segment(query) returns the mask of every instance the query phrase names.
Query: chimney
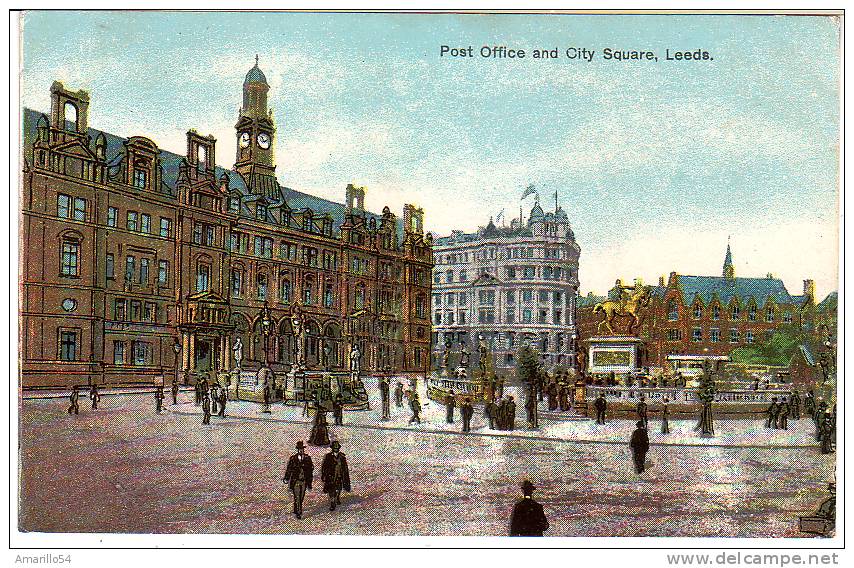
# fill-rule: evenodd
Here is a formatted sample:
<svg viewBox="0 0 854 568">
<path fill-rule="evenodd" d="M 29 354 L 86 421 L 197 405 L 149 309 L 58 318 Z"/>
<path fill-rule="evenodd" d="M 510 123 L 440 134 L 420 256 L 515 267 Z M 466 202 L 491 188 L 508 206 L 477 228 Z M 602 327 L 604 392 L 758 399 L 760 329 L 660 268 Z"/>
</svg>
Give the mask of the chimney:
<svg viewBox="0 0 854 568">
<path fill-rule="evenodd" d="M 352 212 L 355 210 L 360 211 L 364 211 L 364 200 L 366 191 L 366 187 L 358 187 L 351 183 L 346 186 L 346 194 L 345 199 L 347 211 Z"/>
<path fill-rule="evenodd" d="M 423 217 L 424 215 L 423 208 L 417 208 L 415 205 L 409 204 L 404 205 L 403 217 L 404 229 L 406 233 L 423 234 Z"/>
<path fill-rule="evenodd" d="M 813 301 L 815 300 L 815 285 L 814 280 L 810 279 L 805 279 L 803 282 L 803 294 Z"/>
<path fill-rule="evenodd" d="M 665 285 L 665 278 L 662 274 L 658 279 L 658 286 L 660 287 L 664 287 Z"/>
</svg>

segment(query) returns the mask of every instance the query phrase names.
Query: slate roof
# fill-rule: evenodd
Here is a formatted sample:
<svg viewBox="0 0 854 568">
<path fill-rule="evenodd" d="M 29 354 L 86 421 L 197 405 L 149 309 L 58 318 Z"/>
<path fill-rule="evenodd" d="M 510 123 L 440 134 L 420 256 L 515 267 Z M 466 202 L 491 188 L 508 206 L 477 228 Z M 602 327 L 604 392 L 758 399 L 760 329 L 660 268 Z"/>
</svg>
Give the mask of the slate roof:
<svg viewBox="0 0 854 568">
<path fill-rule="evenodd" d="M 679 282 L 682 292 L 683 304 L 690 306 L 698 296 L 707 306 L 715 296 L 722 304 L 727 305 L 733 298 L 737 298 L 740 304 L 746 304 L 752 298 L 758 306 L 764 305 L 769 298 L 779 304 L 791 304 L 793 301 L 782 280 L 775 278 L 747 278 L 741 277 L 731 278 L 712 276 L 685 276 L 679 275 Z"/>
<path fill-rule="evenodd" d="M 805 360 L 809 365 L 814 366 L 816 365 L 815 359 L 809 347 L 804 344 L 800 344 L 799 348 Z"/>
<path fill-rule="evenodd" d="M 587 296 L 579 295 L 576 300 L 576 308 L 583 308 L 592 307 L 596 304 L 601 302 L 607 299 L 607 298 L 603 296 L 599 296 L 588 294 Z"/>
<path fill-rule="evenodd" d="M 819 303 L 817 307 L 819 311 L 835 311 L 838 306 L 838 292 L 834 291 L 829 294 L 826 298 Z"/>
</svg>

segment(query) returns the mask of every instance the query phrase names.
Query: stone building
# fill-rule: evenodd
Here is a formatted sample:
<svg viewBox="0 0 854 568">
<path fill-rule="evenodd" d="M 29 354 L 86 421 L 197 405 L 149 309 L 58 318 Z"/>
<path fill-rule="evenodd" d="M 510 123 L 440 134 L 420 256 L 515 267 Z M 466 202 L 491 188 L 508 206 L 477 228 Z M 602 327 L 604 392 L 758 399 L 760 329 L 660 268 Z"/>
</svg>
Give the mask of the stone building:
<svg viewBox="0 0 854 568">
<path fill-rule="evenodd" d="M 447 349 L 457 352 L 464 345 L 469 352 L 475 352 L 480 334 L 489 342 L 496 368 L 505 372 L 515 368 L 514 358 L 521 345 L 528 343 L 539 350 L 548 368 L 573 366 L 576 334 L 575 301 L 577 294 L 580 247 L 576 242 L 566 212 L 557 205 L 554 212 L 545 213 L 537 202 L 526 223 L 515 219 L 510 227 L 498 227 L 492 220 L 474 234 L 454 230 L 451 235 L 435 239 L 434 250 L 436 263 L 433 274 L 432 308 L 434 339 L 434 367 L 441 364 L 442 354 Z"/>
<path fill-rule="evenodd" d="M 243 103 L 236 126 L 237 154 L 233 170 L 216 166 L 216 139 L 189 131 L 185 156 L 165 151 L 143 136 L 123 138 L 90 128 L 87 122 L 89 94 L 68 90 L 58 81 L 51 86 L 51 117 L 26 109 L 24 115 L 21 262 L 20 348 L 23 387 L 137 383 L 178 372 L 184 381 L 192 381 L 200 371 L 233 369 L 233 345 L 238 337 L 243 345 L 243 368 L 257 368 L 266 361 L 276 370 L 288 370 L 296 347 L 290 316 L 299 309 L 305 318 L 304 350 L 309 368 L 345 369 L 352 343 L 360 344 L 362 370 L 391 369 L 396 372 L 423 373 L 429 364 L 432 242 L 423 232 L 423 210 L 406 204 L 401 221 L 385 207 L 380 215 L 365 210 L 365 188 L 347 185 L 345 204 L 330 202 L 280 185 L 276 179 L 273 152 L 276 129 L 267 101 L 269 86 L 256 61 L 243 83 Z"/>
</svg>

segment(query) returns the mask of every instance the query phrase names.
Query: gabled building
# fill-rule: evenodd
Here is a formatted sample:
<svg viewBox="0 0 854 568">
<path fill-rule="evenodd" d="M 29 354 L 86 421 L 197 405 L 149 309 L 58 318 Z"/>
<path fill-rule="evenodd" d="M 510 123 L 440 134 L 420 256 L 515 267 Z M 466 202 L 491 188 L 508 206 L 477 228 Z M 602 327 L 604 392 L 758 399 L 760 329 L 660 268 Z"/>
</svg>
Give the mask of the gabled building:
<svg viewBox="0 0 854 568">
<path fill-rule="evenodd" d="M 344 204 L 331 202 L 282 186 L 276 179 L 273 151 L 276 129 L 266 103 L 269 86 L 256 62 L 243 83 L 243 103 L 235 129 L 238 150 L 233 169 L 216 166 L 216 139 L 189 130 L 185 156 L 162 150 L 152 140 L 139 136 L 123 138 L 88 127 L 89 94 L 53 83 L 50 117 L 26 109 L 23 118 L 23 159 L 20 353 L 23 387 L 150 382 L 157 376 L 178 374 L 190 382 L 202 371 L 223 371 L 234 367 L 232 347 L 238 337 L 243 345 L 243 368 L 256 368 L 267 362 L 276 370 L 289 370 L 296 347 L 290 317 L 297 305 L 305 319 L 304 350 L 309 368 L 345 369 L 351 344 L 359 343 L 364 371 L 424 372 L 429 364 L 430 342 L 429 302 L 433 261 L 431 236 L 423 234 L 423 210 L 406 204 L 401 221 L 386 208 L 378 215 L 364 209 L 365 189 L 347 184 Z"/>
</svg>

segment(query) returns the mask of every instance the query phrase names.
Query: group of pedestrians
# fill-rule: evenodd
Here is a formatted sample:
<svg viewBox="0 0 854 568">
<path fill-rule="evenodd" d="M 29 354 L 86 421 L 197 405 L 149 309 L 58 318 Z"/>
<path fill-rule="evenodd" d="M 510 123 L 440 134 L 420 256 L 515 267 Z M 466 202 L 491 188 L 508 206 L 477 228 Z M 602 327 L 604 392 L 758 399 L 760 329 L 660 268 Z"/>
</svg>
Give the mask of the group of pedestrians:
<svg viewBox="0 0 854 568">
<path fill-rule="evenodd" d="M 497 402 L 493 401 L 487 401 L 485 405 L 485 416 L 488 422 L 489 428 L 495 430 L 515 430 L 516 406 L 513 396 L 508 395 Z"/>
<path fill-rule="evenodd" d="M 201 407 L 203 414 L 202 424 L 209 425 L 211 417 L 214 413 L 220 417 L 225 417 L 227 401 L 227 389 L 223 388 L 216 382 L 209 386 L 206 377 L 202 377 L 201 381 L 197 381 L 195 390 L 196 394 L 196 405 Z"/>
<path fill-rule="evenodd" d="M 571 410 L 571 396 L 572 388 L 569 384 L 552 379 L 546 386 L 545 389 L 548 410 L 554 412 L 558 410 L 562 412 Z"/>
<path fill-rule="evenodd" d="M 341 445 L 336 439 L 330 443 L 330 452 L 326 454 L 321 466 L 321 480 L 323 484 L 323 492 L 328 495 L 330 511 L 334 511 L 341 503 L 341 491 L 351 491 L 350 474 L 345 454 L 340 451 Z M 283 479 L 292 493 L 294 503 L 293 512 L 297 519 L 302 519 L 304 511 L 304 500 L 306 492 L 312 489 L 314 468 L 310 455 L 305 453 L 305 444 L 301 440 L 295 445 L 297 453 L 290 457 Z"/>
</svg>

